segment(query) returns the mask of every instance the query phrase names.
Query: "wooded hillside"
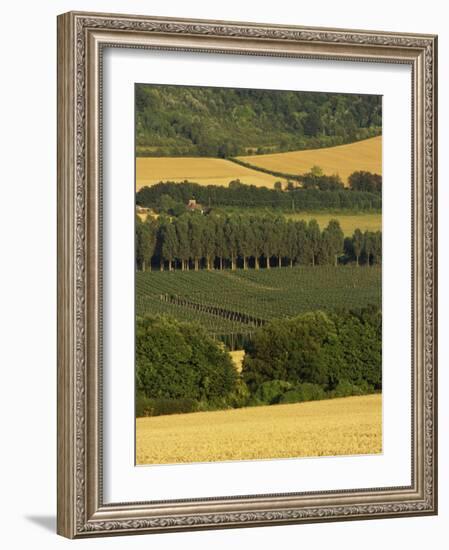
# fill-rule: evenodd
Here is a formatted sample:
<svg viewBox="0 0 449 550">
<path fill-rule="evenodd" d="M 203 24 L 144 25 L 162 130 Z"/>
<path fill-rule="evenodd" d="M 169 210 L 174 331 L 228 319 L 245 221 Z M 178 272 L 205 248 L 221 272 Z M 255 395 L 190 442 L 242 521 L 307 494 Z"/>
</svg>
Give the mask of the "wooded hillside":
<svg viewBox="0 0 449 550">
<path fill-rule="evenodd" d="M 334 146 L 381 134 L 381 97 L 372 95 L 338 94 L 307 92 L 150 85 L 136 85 L 136 143 L 138 156 L 207 156 L 224 158 L 237 155 L 256 154 Z"/>
</svg>

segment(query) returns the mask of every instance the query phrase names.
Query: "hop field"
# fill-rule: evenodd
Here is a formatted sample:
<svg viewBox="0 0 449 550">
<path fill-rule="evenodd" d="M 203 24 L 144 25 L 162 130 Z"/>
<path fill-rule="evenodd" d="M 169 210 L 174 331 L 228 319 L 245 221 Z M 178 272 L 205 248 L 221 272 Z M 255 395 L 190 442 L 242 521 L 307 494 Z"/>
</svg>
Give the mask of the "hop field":
<svg viewBox="0 0 449 550">
<path fill-rule="evenodd" d="M 350 309 L 360 308 L 370 304 L 381 305 L 381 266 L 359 267 L 352 266 L 304 266 L 278 269 L 205 271 L 136 272 L 136 312 L 139 317 L 148 314 L 166 314 L 183 321 L 195 321 L 201 324 L 212 334 L 246 333 L 255 330 L 247 316 L 263 321 L 285 317 L 292 317 L 306 311 L 317 310 L 331 311 L 339 308 Z"/>
<path fill-rule="evenodd" d="M 136 419 L 136 461 L 138 465 L 259 459 L 374 454 L 382 452 L 382 399 L 380 394 L 294 404 L 258 407 L 155 417 L 140 418 Z"/>
</svg>

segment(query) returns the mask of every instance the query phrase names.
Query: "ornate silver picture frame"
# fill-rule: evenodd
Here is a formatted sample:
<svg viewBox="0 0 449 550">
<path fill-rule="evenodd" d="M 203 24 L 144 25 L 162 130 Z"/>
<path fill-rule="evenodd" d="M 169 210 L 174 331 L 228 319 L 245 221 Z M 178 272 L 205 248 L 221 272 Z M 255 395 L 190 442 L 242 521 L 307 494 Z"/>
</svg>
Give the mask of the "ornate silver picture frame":
<svg viewBox="0 0 449 550">
<path fill-rule="evenodd" d="M 160 532 L 428 515 L 437 514 L 437 138 L 437 36 L 429 35 L 314 28 L 232 22 L 161 18 L 138 16 L 71 12 L 58 16 L 58 474 L 58 533 L 68 538 Z M 411 484 L 404 486 L 278 493 L 262 492 L 244 496 L 222 495 L 204 498 L 154 500 L 150 493 L 146 501 L 104 502 L 103 395 L 103 207 L 102 95 L 103 87 L 103 56 L 106 48 L 140 49 L 227 55 L 260 56 L 407 65 L 411 70 L 412 175 L 411 234 L 412 311 L 403 313 L 411 316 L 411 353 L 403 359 L 410 364 L 411 445 L 410 454 Z"/>
</svg>

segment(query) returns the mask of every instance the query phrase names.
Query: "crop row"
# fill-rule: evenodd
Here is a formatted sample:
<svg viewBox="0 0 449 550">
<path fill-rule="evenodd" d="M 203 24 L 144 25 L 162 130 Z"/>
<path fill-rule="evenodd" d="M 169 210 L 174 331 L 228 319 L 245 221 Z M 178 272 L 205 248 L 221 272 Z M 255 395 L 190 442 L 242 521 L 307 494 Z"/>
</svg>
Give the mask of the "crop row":
<svg viewBox="0 0 449 550">
<path fill-rule="evenodd" d="M 247 333 L 250 328 L 249 319 L 267 320 L 284 317 L 291 317 L 305 311 L 320 309 L 329 311 L 341 308 L 353 309 L 372 304 L 381 305 L 381 268 L 333 267 L 324 267 L 238 272 L 221 271 L 201 272 L 138 272 L 136 278 L 136 315 L 155 314 L 167 314 L 184 321 L 195 321 L 201 324 L 212 334 Z"/>
</svg>

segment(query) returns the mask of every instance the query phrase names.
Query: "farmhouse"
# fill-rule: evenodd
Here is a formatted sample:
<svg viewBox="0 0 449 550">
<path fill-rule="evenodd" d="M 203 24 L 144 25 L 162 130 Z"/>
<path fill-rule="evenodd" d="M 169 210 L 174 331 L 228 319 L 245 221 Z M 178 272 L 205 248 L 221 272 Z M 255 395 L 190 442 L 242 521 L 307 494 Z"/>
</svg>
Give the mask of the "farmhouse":
<svg viewBox="0 0 449 550">
<path fill-rule="evenodd" d="M 197 203 L 196 199 L 190 199 L 187 204 L 187 209 L 190 211 L 199 211 L 201 214 L 204 213 L 204 210 L 202 205 L 198 203 Z"/>
</svg>

